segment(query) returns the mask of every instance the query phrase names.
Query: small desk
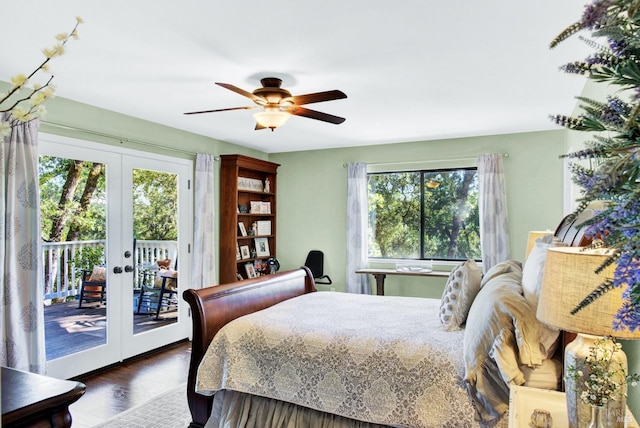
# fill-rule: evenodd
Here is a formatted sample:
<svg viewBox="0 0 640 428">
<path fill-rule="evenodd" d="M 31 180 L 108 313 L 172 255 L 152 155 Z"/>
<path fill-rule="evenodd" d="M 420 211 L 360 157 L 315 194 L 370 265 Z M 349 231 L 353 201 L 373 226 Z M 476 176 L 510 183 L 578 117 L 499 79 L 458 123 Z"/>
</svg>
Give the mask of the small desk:
<svg viewBox="0 0 640 428">
<path fill-rule="evenodd" d="M 71 426 L 72 418 L 69 411 L 68 406 L 79 399 L 85 393 L 85 385 L 79 382 L 63 380 L 5 367 L 2 367 L 1 372 L 2 397 L 1 401 L 2 417 L 2 426 L 7 428 L 14 427 L 29 427 L 34 426 L 43 427 L 66 428 Z"/>
<path fill-rule="evenodd" d="M 443 271 L 420 272 L 400 271 L 393 269 L 372 269 L 366 268 L 357 270 L 356 273 L 361 274 L 370 274 L 374 276 L 376 280 L 377 291 L 376 295 L 384 295 L 384 286 L 386 275 L 405 275 L 412 276 L 435 277 L 448 277 L 451 272 Z"/>
</svg>

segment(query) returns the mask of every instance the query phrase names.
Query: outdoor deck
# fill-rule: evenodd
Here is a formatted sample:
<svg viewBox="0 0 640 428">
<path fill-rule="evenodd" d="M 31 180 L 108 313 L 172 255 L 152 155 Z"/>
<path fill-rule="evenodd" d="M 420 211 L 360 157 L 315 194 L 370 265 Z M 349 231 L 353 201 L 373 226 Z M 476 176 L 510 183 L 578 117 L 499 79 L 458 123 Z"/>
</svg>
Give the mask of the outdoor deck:
<svg viewBox="0 0 640 428">
<path fill-rule="evenodd" d="M 71 301 L 63 303 L 53 304 L 45 307 L 45 331 L 47 360 L 51 360 L 86 349 L 106 343 L 106 306 L 98 303 L 83 304 L 83 308 L 78 308 L 78 301 Z M 158 320 L 155 319 L 155 314 L 134 314 L 134 334 L 136 334 L 176 322 L 177 310 L 162 311 Z"/>
</svg>

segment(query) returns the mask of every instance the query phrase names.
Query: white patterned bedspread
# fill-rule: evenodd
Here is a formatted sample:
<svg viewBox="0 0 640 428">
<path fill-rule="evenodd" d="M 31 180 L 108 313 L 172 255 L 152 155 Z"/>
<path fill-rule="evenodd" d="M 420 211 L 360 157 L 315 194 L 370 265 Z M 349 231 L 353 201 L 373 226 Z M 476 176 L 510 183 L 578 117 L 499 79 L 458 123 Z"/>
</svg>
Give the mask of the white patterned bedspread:
<svg viewBox="0 0 640 428">
<path fill-rule="evenodd" d="M 373 423 L 412 427 L 453 427 L 478 426 L 473 420 L 473 409 L 464 386 L 463 331 L 444 332 L 438 319 L 439 299 L 360 295 L 332 292 L 317 292 L 307 294 L 233 321 L 223 328 L 213 340 L 199 368 L 196 388 L 198 392 L 210 395 L 219 390 L 226 389 L 279 399 L 315 409 Z"/>
</svg>

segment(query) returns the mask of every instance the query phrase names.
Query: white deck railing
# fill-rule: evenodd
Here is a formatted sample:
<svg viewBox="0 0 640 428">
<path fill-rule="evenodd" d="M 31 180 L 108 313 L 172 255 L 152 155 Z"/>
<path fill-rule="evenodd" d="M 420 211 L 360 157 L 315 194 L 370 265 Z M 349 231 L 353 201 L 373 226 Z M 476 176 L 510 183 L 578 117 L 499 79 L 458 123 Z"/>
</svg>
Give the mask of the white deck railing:
<svg viewBox="0 0 640 428">
<path fill-rule="evenodd" d="M 44 300 L 59 299 L 64 299 L 78 295 L 81 278 L 81 274 L 71 262 L 77 256 L 79 251 L 87 247 L 100 247 L 104 250 L 106 240 L 94 240 L 90 241 L 43 242 L 44 280 Z M 135 253 L 132 262 L 136 272 L 140 272 L 158 260 L 170 258 L 174 268 L 177 258 L 177 241 L 145 240 L 137 240 Z M 140 276 L 135 274 L 133 288 L 139 288 Z"/>
</svg>

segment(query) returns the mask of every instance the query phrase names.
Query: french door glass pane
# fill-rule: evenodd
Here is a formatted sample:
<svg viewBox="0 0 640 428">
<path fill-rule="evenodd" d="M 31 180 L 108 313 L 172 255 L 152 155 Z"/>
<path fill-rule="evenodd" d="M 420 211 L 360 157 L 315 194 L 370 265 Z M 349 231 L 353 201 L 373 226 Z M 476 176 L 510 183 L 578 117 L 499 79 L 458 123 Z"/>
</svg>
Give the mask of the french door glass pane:
<svg viewBox="0 0 640 428">
<path fill-rule="evenodd" d="M 50 156 L 40 156 L 39 173 L 41 204 L 41 233 L 43 241 L 45 314 L 45 338 L 47 361 L 97 346 L 106 344 L 107 315 L 106 310 L 106 212 L 105 165 L 100 163 Z"/>
<path fill-rule="evenodd" d="M 134 334 L 136 334 L 177 322 L 178 286 L 178 174 L 136 168 L 133 172 L 132 195 L 135 251 L 134 258 L 135 267 L 134 284 Z"/>
</svg>

